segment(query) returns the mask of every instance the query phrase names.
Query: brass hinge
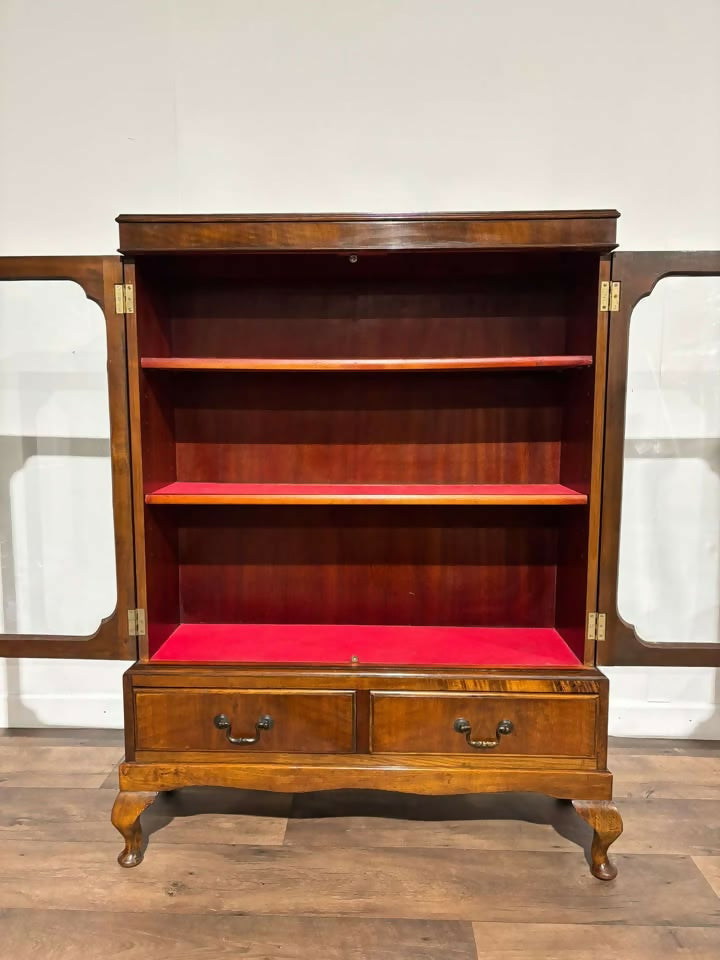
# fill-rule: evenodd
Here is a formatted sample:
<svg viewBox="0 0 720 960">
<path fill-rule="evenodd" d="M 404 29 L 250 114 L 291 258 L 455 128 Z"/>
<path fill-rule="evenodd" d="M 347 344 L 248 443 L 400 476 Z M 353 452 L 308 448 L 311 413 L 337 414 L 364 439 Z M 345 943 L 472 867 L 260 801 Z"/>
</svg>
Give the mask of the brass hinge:
<svg viewBox="0 0 720 960">
<path fill-rule="evenodd" d="M 589 640 L 597 640 L 597 642 L 604 642 L 606 637 L 606 613 L 589 612 L 587 620 L 587 625 L 586 638 Z"/>
<path fill-rule="evenodd" d="M 139 608 L 128 610 L 128 630 L 130 636 L 144 636 L 146 631 L 146 615 L 144 609 Z"/>
<path fill-rule="evenodd" d="M 620 281 L 602 281 L 600 288 L 600 312 L 618 312 L 620 305 L 621 285 Z"/>
<path fill-rule="evenodd" d="M 115 284 L 115 297 L 116 313 L 121 314 L 130 314 L 134 313 L 134 291 L 133 284 L 127 283 L 125 284 Z"/>
</svg>

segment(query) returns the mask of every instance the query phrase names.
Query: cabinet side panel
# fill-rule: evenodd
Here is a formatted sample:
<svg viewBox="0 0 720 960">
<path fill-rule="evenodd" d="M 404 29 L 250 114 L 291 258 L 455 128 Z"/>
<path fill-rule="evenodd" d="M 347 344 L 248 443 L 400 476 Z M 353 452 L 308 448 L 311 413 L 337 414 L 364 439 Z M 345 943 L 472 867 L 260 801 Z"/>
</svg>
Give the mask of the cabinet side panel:
<svg viewBox="0 0 720 960">
<path fill-rule="evenodd" d="M 577 656 L 585 662 L 593 662 L 594 652 L 586 648 L 586 614 L 594 609 L 597 586 L 597 543 L 599 523 L 605 371 L 606 314 L 598 311 L 599 280 L 609 276 L 609 262 L 595 257 L 580 262 L 570 290 L 566 350 L 576 350 L 593 356 L 593 366 L 568 372 L 564 379 L 563 427 L 560 461 L 560 481 L 586 493 L 589 498 L 588 506 L 566 514 L 559 543 L 556 624 L 560 633 Z"/>
<path fill-rule="evenodd" d="M 146 488 L 176 477 L 174 412 L 162 383 L 153 380 L 139 367 L 139 355 L 143 349 L 163 350 L 166 341 L 156 292 L 145 283 L 142 268 L 132 263 L 125 263 L 126 281 L 135 284 L 135 313 L 128 315 L 130 395 L 135 525 L 137 594 L 139 607 L 146 610 L 146 635 L 141 638 L 141 659 L 149 659 L 179 622 L 179 584 L 177 554 L 177 533 L 174 523 L 145 507 L 144 494 Z"/>
</svg>

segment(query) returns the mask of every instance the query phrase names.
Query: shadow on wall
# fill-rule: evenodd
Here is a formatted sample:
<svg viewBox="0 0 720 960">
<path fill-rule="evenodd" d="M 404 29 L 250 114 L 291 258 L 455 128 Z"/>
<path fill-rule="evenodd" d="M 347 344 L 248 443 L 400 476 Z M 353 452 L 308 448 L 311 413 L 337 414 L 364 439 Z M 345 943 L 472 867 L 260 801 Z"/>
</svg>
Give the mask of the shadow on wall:
<svg viewBox="0 0 720 960">
<path fill-rule="evenodd" d="M 4 660 L 5 668 L 5 685 L 7 700 L 7 728 L 35 728 L 49 725 L 41 723 L 38 716 L 33 710 L 26 706 L 22 699 L 21 664 L 17 658 L 8 658 Z"/>
</svg>

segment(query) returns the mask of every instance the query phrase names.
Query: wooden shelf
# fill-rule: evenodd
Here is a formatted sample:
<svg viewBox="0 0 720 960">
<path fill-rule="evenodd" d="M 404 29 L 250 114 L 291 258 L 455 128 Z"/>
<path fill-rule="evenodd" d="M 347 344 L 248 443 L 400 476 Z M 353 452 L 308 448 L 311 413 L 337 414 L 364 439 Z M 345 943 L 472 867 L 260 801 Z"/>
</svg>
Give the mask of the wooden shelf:
<svg viewBox="0 0 720 960">
<path fill-rule="evenodd" d="M 141 366 L 146 369 L 198 371 L 400 371 L 467 370 L 564 369 L 592 366 L 592 357 L 587 355 L 560 355 L 554 356 L 463 357 L 429 358 L 246 358 L 196 357 L 141 357 Z"/>
<path fill-rule="evenodd" d="M 145 493 L 146 504 L 202 504 L 215 505 L 268 504 L 395 504 L 438 505 L 581 505 L 587 503 L 587 495 L 560 484 L 459 485 L 453 484 L 365 484 L 223 483 L 174 482 Z"/>
<path fill-rule="evenodd" d="M 577 668 L 583 666 L 553 627 L 534 627 L 530 628 L 380 625 L 304 624 L 180 624 L 152 657 L 153 662 L 263 663 L 365 665 L 429 665 L 496 667 L 552 666 Z"/>
</svg>

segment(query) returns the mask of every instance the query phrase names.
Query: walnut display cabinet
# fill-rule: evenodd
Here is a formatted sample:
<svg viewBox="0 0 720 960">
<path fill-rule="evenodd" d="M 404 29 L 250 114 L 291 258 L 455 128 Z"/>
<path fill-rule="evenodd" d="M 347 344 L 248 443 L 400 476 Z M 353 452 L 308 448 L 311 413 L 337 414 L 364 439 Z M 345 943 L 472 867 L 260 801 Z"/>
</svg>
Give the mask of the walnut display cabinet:
<svg viewBox="0 0 720 960">
<path fill-rule="evenodd" d="M 605 881 L 616 875 L 607 850 L 623 829 L 607 767 L 608 683 L 598 664 L 716 664 L 717 645 L 644 643 L 617 612 L 616 596 L 628 334 L 632 309 L 663 275 L 720 274 L 719 253 L 615 253 L 617 211 L 363 215 L 120 216 L 120 256 L 0 259 L 0 279 L 70 279 L 106 314 L 118 607 L 92 637 L 3 636 L 2 655 L 136 659 L 124 678 L 126 750 L 112 820 L 126 842 L 118 861 L 129 868 L 143 859 L 140 815 L 159 792 L 200 784 L 283 791 L 372 788 L 422 794 L 535 791 L 571 801 L 593 829 L 592 873 Z"/>
</svg>

